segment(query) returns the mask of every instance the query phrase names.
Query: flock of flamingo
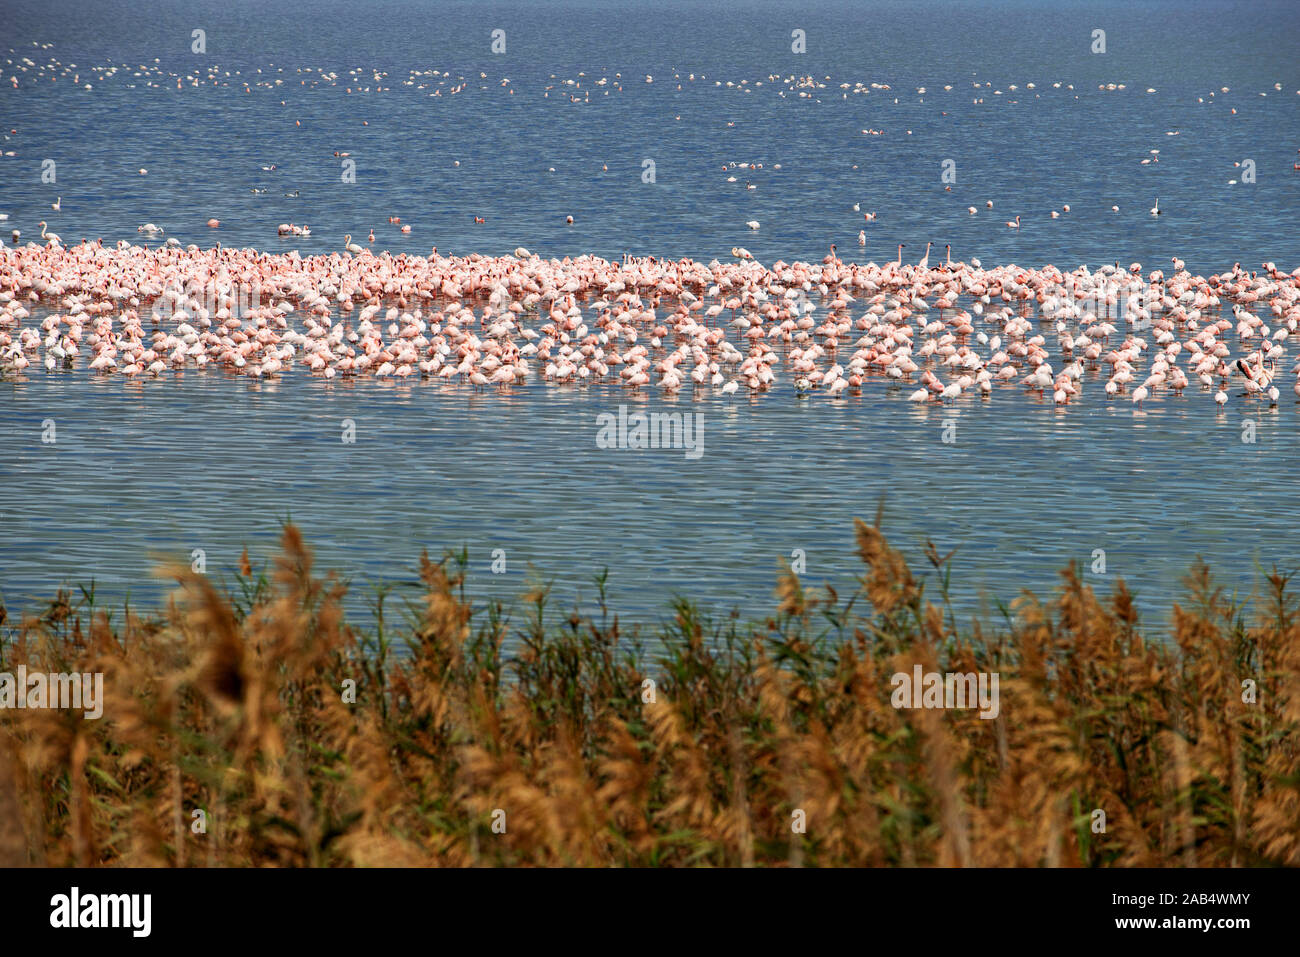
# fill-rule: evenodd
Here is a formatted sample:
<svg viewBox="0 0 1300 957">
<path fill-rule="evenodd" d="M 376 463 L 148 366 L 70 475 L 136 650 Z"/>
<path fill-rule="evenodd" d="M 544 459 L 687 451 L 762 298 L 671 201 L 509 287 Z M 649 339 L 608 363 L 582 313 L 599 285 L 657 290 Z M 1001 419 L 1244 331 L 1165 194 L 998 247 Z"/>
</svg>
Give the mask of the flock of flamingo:
<svg viewBox="0 0 1300 957">
<path fill-rule="evenodd" d="M 761 263 L 738 245 L 727 262 L 641 258 L 540 258 L 522 248 L 502 257 L 378 254 L 345 236 L 343 250 L 323 255 L 187 246 L 152 222 L 136 230 L 161 246 L 64 242 L 41 221 L 40 241 L 0 246 L 0 376 L 89 374 L 161 378 L 207 367 L 254 379 L 290 375 L 427 379 L 479 389 L 584 384 L 669 393 L 764 395 L 788 384 L 797 395 L 847 399 L 875 385 L 920 404 L 953 403 L 1014 389 L 1067 408 L 1095 382 L 1106 401 L 1144 402 L 1202 392 L 1223 407 L 1233 394 L 1253 402 L 1278 403 L 1278 379 L 1300 316 L 1300 268 L 1290 274 L 1271 264 L 1193 275 L 1174 257 L 1168 269 L 983 266 L 979 261 L 930 263 L 930 248 L 919 261 L 854 264 L 832 252 L 820 262 Z M 403 90 L 432 97 L 490 90 L 515 95 L 511 79 L 438 71 L 261 67 L 243 72 L 214 65 L 177 72 L 154 63 L 71 64 L 33 43 L 37 59 L 14 52 L 0 64 L 0 78 L 13 87 L 64 82 L 84 96 L 107 84 L 181 90 L 209 86 L 286 95 L 285 86 L 366 94 Z M 671 73 L 668 83 L 801 98 L 942 99 L 960 87 L 896 90 L 888 84 L 772 73 L 744 80 Z M 551 75 L 537 94 L 582 102 L 654 83 L 655 76 L 580 73 L 568 78 Z M 983 79 L 967 88 L 975 104 L 1077 94 L 1071 83 L 995 85 Z M 1232 110 L 1248 101 L 1224 87 L 1197 96 L 1198 105 Z M 279 224 L 278 237 L 310 237 L 309 225 Z M 730 163 L 728 183 L 763 165 Z M 1103 94 L 1126 93 L 1125 83 L 1100 84 Z M 409 235 L 412 226 L 391 215 L 388 222 Z M 1151 148 L 1141 164 L 1158 164 L 1160 150 Z M 1004 225 L 1020 229 L 1020 214 Z"/>
<path fill-rule="evenodd" d="M 974 401 L 996 389 L 1016 389 L 1066 408 L 1096 383 L 1107 401 L 1142 402 L 1188 394 L 1275 404 L 1290 340 L 1300 322 L 1300 269 L 1287 273 L 1271 263 L 1204 276 L 1191 274 L 1176 257 L 1167 269 L 1111 266 L 1066 270 L 959 262 L 903 262 L 849 264 L 832 251 L 820 262 L 718 261 L 578 258 L 543 259 L 522 248 L 502 257 L 376 254 L 360 248 L 306 257 L 238 249 L 61 242 L 46 235 L 46 241 L 0 250 L 0 375 L 67 374 L 161 378 L 207 367 L 254 379 L 280 376 L 416 378 L 480 389 L 599 384 L 671 394 L 763 395 L 785 383 L 801 396 L 823 395 L 841 401 L 877 386 L 923 404 Z"/>
</svg>

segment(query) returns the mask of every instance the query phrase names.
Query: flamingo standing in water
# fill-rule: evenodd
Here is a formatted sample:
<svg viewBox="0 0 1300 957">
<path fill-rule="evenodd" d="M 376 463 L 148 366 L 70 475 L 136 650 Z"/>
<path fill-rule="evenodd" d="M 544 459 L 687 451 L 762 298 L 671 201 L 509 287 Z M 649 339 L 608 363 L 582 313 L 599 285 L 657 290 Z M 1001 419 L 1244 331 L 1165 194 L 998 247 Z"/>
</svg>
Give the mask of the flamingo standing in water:
<svg viewBox="0 0 1300 957">
<path fill-rule="evenodd" d="M 345 249 L 355 255 L 360 255 L 364 250 L 359 244 L 353 243 L 351 234 L 345 234 Z"/>
<path fill-rule="evenodd" d="M 1255 363 L 1253 369 L 1248 358 L 1238 358 L 1233 364 L 1234 369 L 1255 385 L 1254 390 L 1247 384 L 1247 391 L 1266 391 L 1272 383 L 1274 370 L 1274 363 L 1270 359 L 1266 369 L 1263 349 L 1254 354 Z"/>
<path fill-rule="evenodd" d="M 1149 210 L 1151 215 L 1156 216 L 1162 215 L 1159 206 L 1159 201 L 1157 196 L 1154 206 Z"/>
<path fill-rule="evenodd" d="M 45 240 L 52 245 L 57 245 L 61 244 L 61 239 L 56 233 L 47 233 L 46 228 L 48 224 L 44 221 L 40 221 L 38 225 L 42 226 L 41 234 L 41 238 Z"/>
<path fill-rule="evenodd" d="M 927 270 L 928 266 L 930 251 L 932 243 L 928 241 L 926 252 L 925 254 L 919 262 L 917 268 L 920 270 Z"/>
<path fill-rule="evenodd" d="M 1021 218 L 1018 214 L 1014 221 L 1009 221 L 1005 224 L 1008 228 L 1019 229 L 1020 225 Z"/>
</svg>

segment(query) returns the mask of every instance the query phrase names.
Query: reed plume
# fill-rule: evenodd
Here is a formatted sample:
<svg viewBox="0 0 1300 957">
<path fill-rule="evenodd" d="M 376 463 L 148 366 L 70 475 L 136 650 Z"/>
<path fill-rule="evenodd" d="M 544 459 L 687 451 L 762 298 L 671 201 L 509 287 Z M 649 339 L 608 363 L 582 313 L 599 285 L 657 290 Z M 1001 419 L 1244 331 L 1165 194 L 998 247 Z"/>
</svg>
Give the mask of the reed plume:
<svg viewBox="0 0 1300 957">
<path fill-rule="evenodd" d="M 257 571 L 243 554 L 228 589 L 186 569 L 169 569 L 178 591 L 155 613 L 109 612 L 65 592 L 20 622 L 1 616 L 0 671 L 103 673 L 104 717 L 54 709 L 0 709 L 0 864 L 48 866 L 1225 866 L 1300 865 L 1300 619 L 1287 576 L 1274 571 L 1251 603 L 1230 600 L 1202 564 L 1192 569 L 1165 638 L 1145 636 L 1124 583 L 1099 597 L 1071 565 L 1053 597 L 1021 595 L 1003 623 L 960 625 L 947 600 L 948 558 L 927 545 L 928 568 L 916 571 L 884 535 L 878 520 L 854 527 L 864 571 L 852 593 L 805 586 L 790 567 L 779 572 L 773 606 L 747 623 L 709 621 L 683 599 L 658 635 L 627 632 L 601 599 L 598 615 L 554 611 L 546 588 L 533 588 L 515 607 L 466 600 L 464 554 L 420 560 L 421 597 L 397 626 L 381 595 L 374 620 L 361 630 L 345 620 L 342 584 L 317 572 L 297 530 L 287 526 L 274 567 Z M 987 720 L 970 708 L 896 708 L 891 678 L 921 672 L 999 675 L 999 712 Z"/>
</svg>

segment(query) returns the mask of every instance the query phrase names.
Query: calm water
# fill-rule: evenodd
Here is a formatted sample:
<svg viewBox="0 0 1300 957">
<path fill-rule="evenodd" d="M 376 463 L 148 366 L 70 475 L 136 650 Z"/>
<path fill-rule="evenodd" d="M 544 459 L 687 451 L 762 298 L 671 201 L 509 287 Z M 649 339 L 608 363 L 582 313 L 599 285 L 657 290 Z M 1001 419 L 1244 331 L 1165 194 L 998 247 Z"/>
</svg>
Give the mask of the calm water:
<svg viewBox="0 0 1300 957">
<path fill-rule="evenodd" d="M 504 254 L 521 243 L 544 256 L 592 253 L 724 258 L 739 243 L 761 260 L 821 258 L 830 243 L 865 261 L 951 242 L 955 258 L 1064 266 L 1138 261 L 1157 269 L 1176 254 L 1201 273 L 1273 260 L 1287 270 L 1300 265 L 1300 58 L 1300 6 L 1166 2 L 1033 6 L 1015 3 L 781 4 L 455 4 L 77 4 L 5 0 L 0 16 L 2 130 L 0 209 L 30 239 L 43 218 L 65 238 L 137 239 L 136 225 L 155 221 L 181 241 L 324 252 L 375 229 L 375 250 Z M 878 382 L 849 400 L 796 399 L 787 383 L 757 400 L 630 399 L 622 392 L 532 384 L 503 397 L 434 384 L 326 383 L 298 373 L 271 385 L 194 371 L 160 382 L 94 381 L 83 372 L 0 380 L 0 592 L 10 606 L 25 606 L 63 582 L 96 581 L 103 593 L 149 593 L 154 559 L 203 547 L 211 570 L 232 566 L 243 546 L 267 556 L 284 516 L 304 525 L 322 563 L 362 583 L 409 578 L 420 548 L 468 547 L 476 595 L 515 595 L 530 576 L 555 580 L 559 595 L 591 597 L 590 576 L 608 565 L 616 608 L 650 622 L 681 592 L 719 613 L 768 599 L 779 559 L 803 548 L 811 580 L 847 585 L 856 573 L 851 522 L 886 499 L 886 530 L 916 558 L 925 539 L 957 552 L 954 578 L 962 610 L 1053 584 L 1063 563 L 1105 549 L 1108 577 L 1125 576 L 1149 615 L 1161 619 L 1192 559 L 1203 554 L 1234 587 L 1249 590 L 1259 564 L 1297 565 L 1290 534 L 1300 442 L 1289 387 L 1276 411 L 1233 403 L 1222 413 L 1197 389 L 1136 411 L 1092 386 L 1064 413 L 1013 388 L 945 410 L 914 408 Z M 596 449 L 596 417 L 625 401 L 703 414 L 705 455 Z M 276 223 L 310 223 L 312 239 L 277 240 Z M 854 202 L 878 214 L 861 251 Z M 783 79 L 793 74 L 822 82 L 805 97 Z M 338 150 L 356 161 L 356 184 L 343 184 Z M 1232 184 L 1246 158 L 1255 161 L 1258 182 Z M 341 420 L 357 422 L 357 444 L 340 443 Z M 190 53 L 193 29 L 206 30 L 207 55 Z M 808 53 L 791 53 L 791 30 L 806 30 Z M 1092 30 L 1106 30 L 1107 54 L 1090 53 Z M 57 421 L 57 444 L 39 442 L 45 418 Z M 1258 420 L 1257 442 L 1241 442 L 1243 418 Z M 495 548 L 506 550 L 506 574 L 489 573 Z M 506 54 L 490 53 L 495 28 L 506 29 Z M 945 159 L 956 163 L 951 193 L 939 179 Z M 44 159 L 56 161 L 57 183 L 40 182 Z M 761 171 L 723 171 L 731 161 L 763 163 Z M 956 442 L 940 441 L 945 418 L 956 421 Z M 414 225 L 405 237 L 386 221 L 393 214 Z M 863 96 L 839 85 L 888 84 Z M 644 160 L 655 161 L 656 183 L 642 182 Z M 1157 195 L 1165 216 L 1145 215 Z"/>
</svg>

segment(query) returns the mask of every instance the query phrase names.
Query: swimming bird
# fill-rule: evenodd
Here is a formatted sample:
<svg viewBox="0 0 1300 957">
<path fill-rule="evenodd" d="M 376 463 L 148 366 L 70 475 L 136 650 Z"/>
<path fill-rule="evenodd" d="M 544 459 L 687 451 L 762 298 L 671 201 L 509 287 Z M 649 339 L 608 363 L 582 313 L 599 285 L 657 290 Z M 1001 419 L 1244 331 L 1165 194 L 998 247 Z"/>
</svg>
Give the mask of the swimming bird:
<svg viewBox="0 0 1300 957">
<path fill-rule="evenodd" d="M 1157 196 L 1154 206 L 1149 210 L 1150 215 L 1157 216 L 1161 215 L 1161 211 L 1159 208 L 1159 201 Z"/>
</svg>

